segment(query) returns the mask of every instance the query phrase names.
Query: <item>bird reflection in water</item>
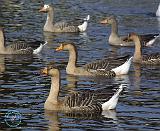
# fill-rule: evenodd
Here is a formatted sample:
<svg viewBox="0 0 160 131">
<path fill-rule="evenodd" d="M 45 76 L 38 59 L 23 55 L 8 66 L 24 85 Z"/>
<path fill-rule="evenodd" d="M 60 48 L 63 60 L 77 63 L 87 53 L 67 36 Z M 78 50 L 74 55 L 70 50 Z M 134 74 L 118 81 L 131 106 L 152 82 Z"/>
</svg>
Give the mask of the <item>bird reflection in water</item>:
<svg viewBox="0 0 160 131">
<path fill-rule="evenodd" d="M 72 124 L 73 122 L 78 123 L 82 122 L 80 121 L 88 120 L 92 120 L 103 119 L 107 120 L 111 121 L 110 120 L 115 123 L 119 123 L 117 122 L 118 120 L 116 116 L 116 111 L 114 110 L 102 111 L 104 112 L 97 114 L 93 113 L 89 112 L 91 113 L 74 112 L 61 112 L 45 110 L 45 119 L 49 121 L 48 124 L 49 131 L 50 130 L 58 131 L 61 130 L 63 125 L 61 124 L 64 124 L 65 119 L 72 119 Z M 75 119 L 73 121 L 73 118 L 77 118 Z"/>
</svg>

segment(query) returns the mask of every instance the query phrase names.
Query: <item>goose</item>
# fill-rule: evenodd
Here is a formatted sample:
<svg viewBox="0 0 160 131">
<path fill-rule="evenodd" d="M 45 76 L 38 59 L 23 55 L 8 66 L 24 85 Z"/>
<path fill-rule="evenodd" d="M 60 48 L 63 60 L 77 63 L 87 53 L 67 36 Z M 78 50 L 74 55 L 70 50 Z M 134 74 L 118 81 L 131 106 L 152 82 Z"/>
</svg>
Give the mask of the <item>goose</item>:
<svg viewBox="0 0 160 131">
<path fill-rule="evenodd" d="M 156 13 L 157 18 L 158 17 L 160 17 L 160 2 L 157 10 Z"/>
<path fill-rule="evenodd" d="M 82 32 L 86 31 L 88 24 L 89 18 L 90 20 L 90 15 L 88 15 L 85 19 L 84 17 L 84 21 L 83 24 L 77 26 L 71 25 L 64 21 L 56 22 L 58 23 L 53 23 L 54 11 L 54 9 L 52 5 L 48 5 L 46 4 L 38 11 L 41 12 L 48 13 L 47 15 L 47 19 L 45 24 L 43 30 L 47 32 Z"/>
<path fill-rule="evenodd" d="M 136 63 L 147 65 L 147 64 L 152 65 L 156 65 L 160 64 L 160 55 L 159 53 L 155 53 L 146 55 L 142 55 L 142 48 L 139 36 L 137 35 L 139 34 L 137 34 L 133 32 L 134 33 L 131 33 L 128 35 L 128 39 L 131 40 L 133 40 L 135 44 L 135 50 L 133 58 L 133 62 Z"/>
<path fill-rule="evenodd" d="M 99 22 L 102 24 L 112 25 L 111 26 L 111 33 L 109 37 L 109 43 L 110 45 L 121 46 L 134 46 L 134 42 L 130 40 L 126 41 L 127 35 L 125 36 L 119 36 L 118 31 L 118 23 L 115 16 L 109 16 L 111 17 L 107 17 L 103 20 Z M 160 35 L 158 34 L 145 34 L 143 35 L 144 34 L 138 36 L 141 38 L 141 44 L 144 46 L 151 46 Z"/>
<path fill-rule="evenodd" d="M 4 33 L 3 28 L 0 28 L 0 54 L 16 54 L 16 55 L 20 54 L 18 55 L 23 54 L 36 54 L 40 53 L 42 49 L 44 46 L 45 45 L 47 44 L 47 42 L 44 44 L 42 44 L 36 49 L 34 49 L 28 45 L 24 43 L 16 43 L 6 46 L 5 45 L 5 37 Z"/>
<path fill-rule="evenodd" d="M 124 61 L 123 60 L 123 64 L 115 68 L 113 68 L 111 69 L 110 67 L 113 61 L 108 59 L 101 60 L 87 64 L 83 67 L 78 67 L 76 66 L 77 56 L 77 50 L 74 44 L 72 43 L 61 43 L 59 47 L 56 48 L 56 51 L 68 50 L 69 52 L 69 60 L 66 69 L 67 74 L 76 75 L 92 76 L 99 75 L 103 75 L 107 77 L 115 77 L 117 75 L 121 75 L 128 74 L 129 69 L 131 64 L 132 57 L 124 63 Z"/>
<path fill-rule="evenodd" d="M 59 98 L 60 82 L 61 84 L 60 77 L 60 73 L 58 69 L 52 66 L 48 66 L 43 69 L 41 69 L 41 74 L 43 74 L 51 76 L 51 86 L 50 91 L 48 97 L 45 102 L 44 107 L 47 110 L 63 111 L 70 112 L 74 112 L 78 111 L 85 112 L 89 112 L 98 113 L 103 111 L 104 110 L 111 110 L 115 109 L 121 92 L 122 92 L 123 88 L 123 87 L 121 84 L 118 89 L 112 97 L 107 101 L 103 103 L 102 104 L 94 99 L 95 94 L 88 91 L 84 93 L 79 93 L 77 92 L 70 95 L 66 96 L 60 100 Z"/>
</svg>

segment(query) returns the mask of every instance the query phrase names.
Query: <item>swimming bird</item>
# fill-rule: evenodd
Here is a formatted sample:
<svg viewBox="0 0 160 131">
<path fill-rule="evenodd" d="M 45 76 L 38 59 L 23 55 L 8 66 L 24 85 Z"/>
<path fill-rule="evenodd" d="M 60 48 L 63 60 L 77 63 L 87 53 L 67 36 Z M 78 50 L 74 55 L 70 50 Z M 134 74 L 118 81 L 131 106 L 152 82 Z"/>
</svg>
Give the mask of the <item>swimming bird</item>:
<svg viewBox="0 0 160 131">
<path fill-rule="evenodd" d="M 88 24 L 89 18 L 90 20 L 90 15 L 88 15 L 85 19 L 84 17 L 84 21 L 83 24 L 75 26 L 76 25 L 72 25 L 64 21 L 59 21 L 61 22 L 54 23 L 53 18 L 54 20 L 54 9 L 53 5 L 48 5 L 46 4 L 38 11 L 41 12 L 47 13 L 47 19 L 43 29 L 44 31 L 53 32 L 82 32 L 86 31 Z"/>
<path fill-rule="evenodd" d="M 135 50 L 133 58 L 133 62 L 142 64 L 147 65 L 147 64 L 151 65 L 155 65 L 160 64 L 160 55 L 159 53 L 155 53 L 144 55 L 142 55 L 142 47 L 139 36 L 137 36 L 139 35 L 135 33 L 131 33 L 128 35 L 128 39 L 133 40 L 135 44 Z"/>
<path fill-rule="evenodd" d="M 110 45 L 121 46 L 134 46 L 134 42 L 130 40 L 125 40 L 127 39 L 127 35 L 125 36 L 120 36 L 118 33 L 118 23 L 115 16 L 109 16 L 111 17 L 107 17 L 99 23 L 109 25 L 111 25 L 111 33 L 109 37 L 109 43 Z M 144 46 L 151 46 L 160 35 L 158 34 L 143 34 L 139 35 L 139 36 L 141 40 L 141 44 Z"/>
<path fill-rule="evenodd" d="M 119 88 L 111 98 L 109 98 L 109 100 L 101 104 L 100 102 L 95 99 L 94 98 L 95 94 L 90 92 L 80 93 L 78 93 L 78 92 L 71 95 L 66 96 L 60 100 L 59 97 L 60 84 L 61 82 L 60 77 L 60 73 L 58 69 L 52 66 L 49 66 L 41 70 L 41 73 L 44 74 L 51 76 L 51 86 L 50 90 L 49 95 L 46 101 L 45 100 L 44 108 L 47 110 L 63 111 L 74 112 L 79 111 L 83 112 L 87 112 L 98 113 L 103 111 L 101 110 L 110 110 L 115 109 L 121 92 L 122 92 L 123 88 L 123 87 L 121 84 Z"/>
<path fill-rule="evenodd" d="M 14 54 L 18 55 L 22 54 L 20 55 L 25 54 L 36 54 L 40 53 L 45 44 L 47 44 L 47 41 L 46 43 L 42 45 L 42 44 L 36 49 L 34 49 L 27 44 L 25 43 L 16 43 L 6 46 L 5 45 L 5 37 L 4 32 L 2 28 L 0 28 L 0 54 Z"/>
<path fill-rule="evenodd" d="M 77 67 L 76 65 L 78 54 L 77 50 L 74 44 L 72 43 L 63 43 L 58 47 L 57 46 L 56 51 L 68 50 L 69 52 L 69 60 L 66 68 L 66 72 L 69 74 L 76 75 L 84 75 L 88 76 L 103 75 L 109 77 L 115 77 L 117 75 L 123 75 L 128 73 L 131 63 L 132 57 L 130 58 L 126 61 L 120 61 L 113 58 L 109 59 L 107 59 L 96 61 L 93 62 L 85 65 L 86 66 L 81 67 Z M 111 68 L 112 62 L 113 64 L 115 59 L 117 63 L 119 61 L 120 62 L 124 64 L 120 65 L 120 63 L 118 67 Z"/>
</svg>

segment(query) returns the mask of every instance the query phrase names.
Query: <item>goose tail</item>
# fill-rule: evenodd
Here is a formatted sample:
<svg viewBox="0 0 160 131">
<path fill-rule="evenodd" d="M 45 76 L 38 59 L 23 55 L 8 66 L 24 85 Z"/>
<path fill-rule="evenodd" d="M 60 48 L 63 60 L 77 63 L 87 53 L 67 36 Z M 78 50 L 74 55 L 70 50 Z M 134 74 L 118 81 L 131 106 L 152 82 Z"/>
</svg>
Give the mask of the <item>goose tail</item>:
<svg viewBox="0 0 160 131">
<path fill-rule="evenodd" d="M 131 64 L 132 58 L 134 57 L 130 57 L 125 63 L 111 70 L 114 71 L 116 75 L 123 75 L 128 74 Z"/>
<path fill-rule="evenodd" d="M 84 17 L 84 21 L 89 21 L 90 19 L 90 15 L 86 15 L 88 16 L 85 18 Z"/>
<path fill-rule="evenodd" d="M 85 21 L 80 25 L 78 27 L 80 32 L 82 32 L 86 31 L 88 24 L 89 19 L 90 21 L 90 15 L 87 15 L 87 17 L 83 19 Z"/>
<path fill-rule="evenodd" d="M 157 40 L 156 39 L 160 37 L 160 33 L 159 35 L 155 35 L 153 39 L 151 39 L 148 43 L 147 41 L 146 46 L 150 46 L 154 44 L 153 43 Z"/>
<path fill-rule="evenodd" d="M 33 50 L 33 54 L 37 54 L 41 52 L 43 48 L 47 43 L 47 42 L 46 40 L 45 44 L 40 44 L 40 45 L 37 49 Z"/>
<path fill-rule="evenodd" d="M 102 110 L 110 110 L 115 109 L 118 102 L 118 101 L 120 94 L 122 91 L 124 87 L 122 84 L 119 86 L 119 88 L 111 98 L 106 102 L 102 104 Z"/>
</svg>

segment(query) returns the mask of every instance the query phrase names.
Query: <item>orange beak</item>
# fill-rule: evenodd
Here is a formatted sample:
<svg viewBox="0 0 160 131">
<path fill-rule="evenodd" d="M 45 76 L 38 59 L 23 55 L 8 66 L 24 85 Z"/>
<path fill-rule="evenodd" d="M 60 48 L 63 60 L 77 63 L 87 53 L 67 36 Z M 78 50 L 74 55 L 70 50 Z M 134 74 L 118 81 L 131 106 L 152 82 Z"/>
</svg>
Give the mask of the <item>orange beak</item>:
<svg viewBox="0 0 160 131">
<path fill-rule="evenodd" d="M 47 12 L 46 8 L 42 7 L 39 11 L 40 12 Z"/>
<path fill-rule="evenodd" d="M 48 71 L 46 66 L 45 68 L 40 70 L 40 73 L 46 75 L 48 75 Z"/>
<path fill-rule="evenodd" d="M 99 22 L 102 24 L 107 24 L 108 22 L 106 19 Z"/>
<path fill-rule="evenodd" d="M 62 51 L 63 49 L 63 44 L 60 45 L 60 46 L 56 48 L 56 51 Z"/>
</svg>

